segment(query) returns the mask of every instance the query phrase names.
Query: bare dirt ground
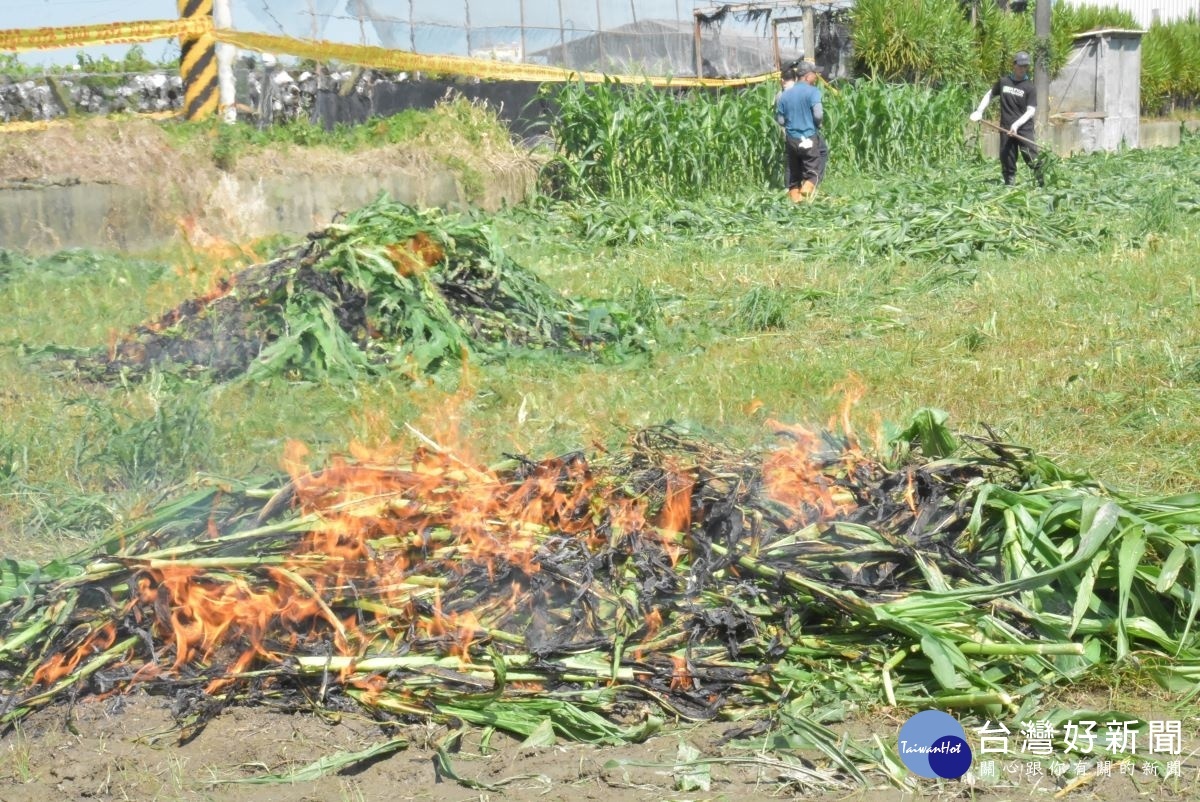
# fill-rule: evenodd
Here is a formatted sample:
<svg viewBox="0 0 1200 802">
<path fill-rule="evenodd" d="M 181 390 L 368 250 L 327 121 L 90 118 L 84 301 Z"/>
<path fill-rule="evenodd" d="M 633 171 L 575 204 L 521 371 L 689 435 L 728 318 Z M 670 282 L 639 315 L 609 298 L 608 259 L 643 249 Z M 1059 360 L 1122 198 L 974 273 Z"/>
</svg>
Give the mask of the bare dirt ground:
<svg viewBox="0 0 1200 802">
<path fill-rule="evenodd" d="M 484 749 L 478 729 L 468 733 L 451 759 L 453 772 L 480 785 L 469 787 L 438 775 L 434 745 L 450 731 L 445 725 L 413 725 L 385 732 L 376 722 L 346 714 L 335 720 L 256 707 L 234 707 L 223 712 L 189 743 L 178 744 L 166 699 L 137 693 L 42 710 L 0 738 L 0 798 L 8 802 L 40 802 L 45 799 L 271 801 L 312 800 L 505 800 L 554 802 L 572 800 L 742 800 L 793 799 L 858 802 L 907 802 L 924 799 L 999 802 L 1038 799 L 1169 802 L 1200 799 L 1200 765 L 1185 753 L 1183 777 L 1165 780 L 1145 774 L 1140 763 L 1132 774 L 1113 773 L 1064 790 L 1068 783 L 1048 775 L 1027 776 L 1025 766 L 1009 766 L 998 783 L 970 777 L 952 782 L 919 781 L 907 790 L 891 787 L 879 776 L 874 787 L 819 788 L 786 779 L 772 755 L 759 755 L 722 743 L 722 734 L 735 725 L 720 723 L 670 728 L 642 744 L 602 747 L 569 743 L 532 749 L 497 734 Z M 339 751 L 356 751 L 401 736 L 409 746 L 368 764 L 310 781 L 259 785 L 231 783 L 266 773 L 287 774 Z M 680 743 L 687 742 L 712 762 L 710 791 L 679 792 L 673 770 Z M 839 728 L 851 739 L 866 743 L 874 733 L 891 741 L 905 718 L 884 713 L 852 720 Z"/>
</svg>

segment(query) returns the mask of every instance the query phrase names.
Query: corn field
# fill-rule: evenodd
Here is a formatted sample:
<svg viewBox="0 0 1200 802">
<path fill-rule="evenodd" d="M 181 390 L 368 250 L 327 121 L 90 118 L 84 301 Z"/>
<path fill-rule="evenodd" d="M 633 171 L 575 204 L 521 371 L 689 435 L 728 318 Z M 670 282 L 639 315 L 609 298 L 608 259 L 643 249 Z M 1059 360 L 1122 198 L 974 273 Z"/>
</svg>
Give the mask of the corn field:
<svg viewBox="0 0 1200 802">
<path fill-rule="evenodd" d="M 605 197 L 627 200 L 646 197 L 687 198 L 763 186 L 783 186 L 784 137 L 774 119 L 774 101 L 779 85 L 772 82 L 737 91 L 661 93 L 647 86 L 629 86 L 610 81 L 600 85 L 569 84 L 553 95 L 558 111 L 549 124 L 559 155 L 549 172 L 554 193 L 564 197 Z M 897 170 L 967 158 L 962 120 L 972 100 L 965 91 L 869 80 L 823 89 L 831 172 L 850 173 L 871 170 Z"/>
<path fill-rule="evenodd" d="M 827 133 L 831 154 L 831 168 L 851 172 L 878 171 L 882 172 L 961 161 L 970 156 L 965 139 L 963 122 L 964 112 L 972 103 L 971 94 L 957 87 L 934 89 L 924 85 L 891 84 L 876 79 L 858 81 L 838 91 L 826 93 L 824 102 L 829 118 Z"/>
<path fill-rule="evenodd" d="M 1022 50 L 1035 53 L 1039 48 L 1034 31 L 1032 4 L 1022 13 L 1000 8 L 994 0 L 977 0 L 971 4 L 947 0 L 861 0 L 854 5 L 852 34 L 858 71 L 864 75 L 885 80 L 923 83 L 938 86 L 958 85 L 978 87 L 987 84 L 1010 69 L 1013 53 Z M 1074 6 L 1062 2 L 1055 5 L 1051 23 L 1049 66 L 1052 76 L 1066 63 L 1076 33 L 1104 28 L 1137 29 L 1131 13 L 1115 7 Z"/>
<path fill-rule="evenodd" d="M 555 189 L 566 195 L 610 196 L 628 198 L 648 194 L 692 197 L 703 191 L 719 191 L 768 182 L 778 168 L 781 148 L 771 106 L 774 89 L 762 85 L 743 91 L 702 92 L 698 91 L 660 92 L 646 85 L 628 85 L 609 80 L 597 85 L 566 84 L 553 97 L 557 110 L 550 127 L 561 158 L 556 163 Z"/>
</svg>

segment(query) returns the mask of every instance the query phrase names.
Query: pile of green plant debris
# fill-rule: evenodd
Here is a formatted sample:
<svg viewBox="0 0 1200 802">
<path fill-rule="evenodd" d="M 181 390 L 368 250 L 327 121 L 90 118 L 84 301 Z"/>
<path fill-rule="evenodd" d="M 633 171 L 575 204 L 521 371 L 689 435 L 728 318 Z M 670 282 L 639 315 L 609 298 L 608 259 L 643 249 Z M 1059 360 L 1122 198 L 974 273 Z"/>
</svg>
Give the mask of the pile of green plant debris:
<svg viewBox="0 0 1200 802">
<path fill-rule="evenodd" d="M 156 368 L 211 373 L 216 379 L 274 374 L 311 378 L 353 377 L 389 364 L 412 373 L 430 372 L 468 352 L 491 356 L 501 352 L 551 350 L 613 361 L 646 347 L 638 326 L 618 308 L 599 303 L 584 304 L 561 296 L 503 252 L 487 225 L 469 217 L 416 209 L 381 197 L 271 261 L 242 270 L 204 297 L 191 299 L 126 335 L 109 349 L 71 356 L 75 366 L 96 379 L 137 378 Z"/>
<path fill-rule="evenodd" d="M 74 557 L 42 565 L 4 561 L 0 575 L 0 721 L 11 723 L 54 701 L 138 689 L 170 698 L 184 740 L 229 704 L 263 704 L 301 710 L 367 709 L 386 728 L 419 721 L 464 722 L 544 743 L 558 737 L 605 744 L 643 739 L 669 719 L 740 721 L 730 736 L 776 747 L 816 746 L 828 757 L 824 766 L 788 759 L 792 775 L 820 785 L 861 781 L 863 768 L 889 762 L 862 750 L 845 751 L 822 725 L 856 703 L 955 708 L 1029 718 L 1047 687 L 1137 654 L 1166 682 L 1194 691 L 1200 672 L 1197 580 L 1200 575 L 1200 496 L 1126 499 L 1022 449 L 986 438 L 954 439 L 935 411 L 922 411 L 884 458 L 866 452 L 851 438 L 778 425 L 783 444 L 764 453 L 739 452 L 667 427 L 640 431 L 620 450 L 483 466 L 429 441 L 405 459 L 363 453 L 311 471 L 295 456 L 291 478 L 256 487 L 226 481 L 201 487 Z"/>
</svg>

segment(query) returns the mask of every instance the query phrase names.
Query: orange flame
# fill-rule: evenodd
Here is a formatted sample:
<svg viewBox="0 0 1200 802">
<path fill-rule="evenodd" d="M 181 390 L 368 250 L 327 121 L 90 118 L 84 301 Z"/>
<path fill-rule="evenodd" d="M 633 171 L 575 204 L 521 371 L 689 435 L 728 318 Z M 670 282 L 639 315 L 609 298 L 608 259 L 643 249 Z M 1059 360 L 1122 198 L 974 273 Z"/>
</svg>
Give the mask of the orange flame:
<svg viewBox="0 0 1200 802">
<path fill-rule="evenodd" d="M 389 245 L 385 249 L 389 259 L 399 274 L 406 277 L 420 274 L 441 262 L 446 256 L 441 246 L 424 232 L 419 232 L 406 242 Z"/>
<path fill-rule="evenodd" d="M 770 425 L 790 436 L 791 441 L 788 445 L 769 454 L 764 461 L 762 473 L 765 487 L 770 498 L 783 504 L 794 512 L 788 521 L 793 526 L 809 523 L 813 520 L 829 520 L 842 508 L 833 500 L 831 480 L 823 473 L 821 464 L 816 457 L 819 441 L 817 435 L 804 427 L 786 425 L 771 420 Z"/>
<path fill-rule="evenodd" d="M 654 639 L 661 628 L 663 623 L 663 617 L 660 609 L 656 607 L 645 614 L 646 632 L 643 641 L 650 641 Z"/>
<path fill-rule="evenodd" d="M 673 664 L 672 674 L 669 686 L 671 690 L 690 690 L 694 689 L 694 678 L 689 670 L 686 659 L 679 655 L 671 655 L 672 664 Z"/>
<path fill-rule="evenodd" d="M 84 658 L 105 651 L 115 643 L 117 635 L 115 622 L 109 622 L 96 630 L 88 633 L 74 650 L 65 649 L 51 656 L 36 669 L 33 676 L 33 683 L 49 686 L 73 672 Z"/>
<path fill-rule="evenodd" d="M 657 526 L 665 531 L 677 533 L 686 533 L 691 525 L 693 491 L 696 481 L 690 476 L 673 471 L 667 475 L 667 488 L 663 505 L 658 517 Z"/>
<path fill-rule="evenodd" d="M 912 513 L 917 514 L 917 506 L 915 480 L 914 473 L 910 470 L 906 472 L 906 486 L 904 494 L 904 500 Z"/>
<path fill-rule="evenodd" d="M 373 639 L 429 639 L 442 652 L 470 664 L 482 644 L 506 630 L 523 603 L 545 600 L 544 612 L 553 617 L 563 597 L 547 590 L 534 599 L 531 578 L 542 569 L 537 556 L 549 538 L 576 538 L 580 546 L 634 548 L 656 538 L 673 564 L 685 555 L 688 537 L 704 508 L 698 497 L 697 470 L 666 465 L 664 501 L 648 522 L 647 500 L 596 479 L 583 456 L 528 462 L 504 477 L 468 456 L 466 449 L 448 447 L 421 435 L 422 443 L 404 462 L 392 444 L 374 450 L 352 443 L 350 457 L 331 458 L 322 470 L 310 469 L 308 448 L 297 442 L 288 443 L 282 461 L 292 480 L 268 505 L 291 503 L 305 520 L 288 555 L 246 573 L 209 571 L 201 564 L 156 560 L 141 567 L 127 615 L 150 620 L 151 635 L 168 645 L 135 675 L 143 679 L 200 664 L 224 672 L 207 687 L 214 693 L 260 663 L 278 663 L 283 650 L 331 639 L 338 654 L 356 659 L 369 651 Z M 827 444 L 809 429 L 770 422 L 791 440 L 764 459 L 762 475 L 767 494 L 793 511 L 794 523 L 835 516 L 849 507 L 830 475 Z M 112 624 L 44 662 L 35 673 L 35 682 L 52 683 L 116 640 Z M 469 612 L 443 601 L 443 589 L 470 575 L 493 580 Z M 694 690 L 695 682 L 684 657 L 675 657 L 670 687 Z M 643 645 L 659 637 L 665 613 L 657 606 L 645 613 Z M 360 690 L 373 693 L 373 679 L 359 677 L 351 659 L 342 679 L 361 681 Z M 369 601 L 346 613 L 346 602 L 360 596 Z M 859 456 L 838 454 L 843 472 Z M 215 519 L 208 520 L 209 537 L 222 535 Z M 364 630 L 361 623 L 373 615 L 378 629 Z"/>
</svg>

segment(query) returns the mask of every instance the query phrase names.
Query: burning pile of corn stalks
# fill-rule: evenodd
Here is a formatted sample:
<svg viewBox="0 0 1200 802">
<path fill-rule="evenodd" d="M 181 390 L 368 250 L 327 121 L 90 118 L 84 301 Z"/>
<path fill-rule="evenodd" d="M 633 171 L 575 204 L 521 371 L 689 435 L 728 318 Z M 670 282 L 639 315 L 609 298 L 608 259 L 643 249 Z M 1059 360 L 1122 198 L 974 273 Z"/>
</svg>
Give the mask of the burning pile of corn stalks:
<svg viewBox="0 0 1200 802">
<path fill-rule="evenodd" d="M 276 374 L 309 378 L 355 377 L 389 364 L 412 373 L 428 372 L 469 352 L 490 356 L 506 350 L 550 350 L 612 360 L 646 347 L 639 328 L 622 310 L 600 303 L 585 304 L 563 297 L 505 254 L 487 225 L 465 216 L 415 208 L 380 198 L 266 263 L 255 265 L 219 283 L 210 293 L 185 302 L 123 336 L 107 350 L 73 356 L 75 366 L 99 379 L 138 378 L 155 368 L 207 373 L 218 379 Z"/>
<path fill-rule="evenodd" d="M 110 536 L 86 554 L 41 566 L 6 560 L 0 582 L 0 720 L 10 723 L 54 701 L 140 689 L 170 697 L 184 739 L 227 705 L 256 703 L 296 709 L 366 708 L 382 722 L 461 721 L 528 737 L 542 731 L 587 742 L 610 743 L 645 738 L 665 720 L 756 719 L 800 739 L 818 737 L 820 712 L 858 701 L 1016 713 L 1049 685 L 1137 653 L 1160 658 L 1162 680 L 1194 688 L 1200 667 L 1195 621 L 1200 570 L 1200 495 L 1142 500 L 1120 497 L 1021 448 L 978 438 L 954 439 L 934 411 L 922 411 L 883 460 L 860 447 L 854 438 L 777 425 L 782 444 L 764 454 L 735 451 L 666 427 L 640 431 L 621 450 L 534 460 L 514 457 L 489 468 L 427 440 L 405 459 L 362 453 L 310 471 L 301 450 L 289 454 L 291 478 L 261 487 L 214 482 Z M 852 760 L 831 751 L 843 774 L 857 775 Z"/>
</svg>

